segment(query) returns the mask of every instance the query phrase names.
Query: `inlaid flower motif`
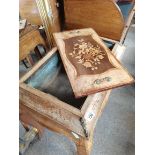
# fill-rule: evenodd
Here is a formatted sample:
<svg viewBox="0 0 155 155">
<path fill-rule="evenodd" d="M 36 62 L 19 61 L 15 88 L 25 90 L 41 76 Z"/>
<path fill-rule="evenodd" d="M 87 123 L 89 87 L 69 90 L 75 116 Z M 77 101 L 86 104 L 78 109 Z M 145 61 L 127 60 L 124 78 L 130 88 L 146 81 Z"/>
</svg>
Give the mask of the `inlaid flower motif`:
<svg viewBox="0 0 155 155">
<path fill-rule="evenodd" d="M 105 54 L 98 45 L 95 46 L 93 45 L 89 42 L 85 42 L 84 39 L 79 39 L 77 43 L 74 43 L 73 50 L 73 51 L 68 54 L 73 58 L 77 59 L 77 63 L 81 64 L 82 65 L 87 68 L 91 69 L 92 70 L 96 70 L 98 69 L 98 65 L 103 61 Z"/>
</svg>

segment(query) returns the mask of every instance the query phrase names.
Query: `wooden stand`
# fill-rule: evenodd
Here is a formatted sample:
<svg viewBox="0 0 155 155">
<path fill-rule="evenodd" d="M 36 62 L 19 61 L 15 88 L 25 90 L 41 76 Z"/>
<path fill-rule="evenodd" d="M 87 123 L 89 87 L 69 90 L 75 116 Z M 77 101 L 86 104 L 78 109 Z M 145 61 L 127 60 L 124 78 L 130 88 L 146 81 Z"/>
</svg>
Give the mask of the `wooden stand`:
<svg viewBox="0 0 155 155">
<path fill-rule="evenodd" d="M 66 136 L 76 144 L 77 150 L 77 154 L 80 155 L 89 155 L 91 151 L 93 143 L 93 135 L 94 131 L 92 129 L 92 132 L 89 137 L 90 138 L 85 138 L 74 133 L 67 129 L 62 125 L 57 124 L 56 122 L 52 121 L 51 120 L 47 118 L 43 118 L 41 114 L 37 113 L 34 111 L 30 109 L 25 106 L 20 102 L 20 120 L 24 121 L 24 122 L 33 126 L 38 129 L 39 134 L 39 138 L 41 136 L 45 127 L 52 131 L 57 132 L 57 133 L 62 134 Z M 37 121 L 40 120 L 40 122 Z"/>
<path fill-rule="evenodd" d="M 36 72 L 40 67 L 44 65 L 47 61 L 57 50 L 57 48 L 54 48 L 41 60 L 25 75 L 20 79 L 20 120 L 23 122 L 38 129 L 39 135 L 41 136 L 45 127 L 52 131 L 62 134 L 66 136 L 76 144 L 77 148 L 77 155 L 89 155 L 91 151 L 93 143 L 93 135 L 94 131 L 97 121 L 101 114 L 108 100 L 111 90 L 106 91 L 91 95 L 89 95 L 80 110 L 61 101 L 61 102 L 52 96 L 51 96 L 28 86 L 24 82 Z M 120 56 L 123 52 L 125 48 L 123 47 L 121 51 L 120 45 L 116 44 L 114 48 L 115 50 L 114 54 L 120 58 Z M 91 111 L 94 115 L 91 121 L 85 121 L 86 116 Z M 117 47 L 119 47 L 119 51 L 117 51 Z"/>
</svg>

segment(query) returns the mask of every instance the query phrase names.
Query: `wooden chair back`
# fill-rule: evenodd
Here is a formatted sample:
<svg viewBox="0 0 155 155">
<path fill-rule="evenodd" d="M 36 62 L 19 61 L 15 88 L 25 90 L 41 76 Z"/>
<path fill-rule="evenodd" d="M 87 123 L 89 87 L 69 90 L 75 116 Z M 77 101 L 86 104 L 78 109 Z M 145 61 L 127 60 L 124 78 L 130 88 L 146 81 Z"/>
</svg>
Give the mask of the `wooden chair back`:
<svg viewBox="0 0 155 155">
<path fill-rule="evenodd" d="M 90 27 L 94 29 L 100 36 L 108 38 L 119 41 L 121 37 L 123 29 L 124 29 L 125 22 L 124 21 L 123 16 L 118 6 L 115 2 L 114 0 L 68 0 L 64 0 L 65 20 L 66 25 L 66 29 L 73 29 Z"/>
</svg>

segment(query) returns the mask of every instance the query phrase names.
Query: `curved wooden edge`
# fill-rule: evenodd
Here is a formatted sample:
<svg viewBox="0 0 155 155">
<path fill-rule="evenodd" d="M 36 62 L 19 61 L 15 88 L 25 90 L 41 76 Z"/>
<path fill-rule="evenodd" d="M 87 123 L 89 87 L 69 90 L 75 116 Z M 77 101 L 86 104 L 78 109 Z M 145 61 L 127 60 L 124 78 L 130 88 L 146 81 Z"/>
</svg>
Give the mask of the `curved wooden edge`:
<svg viewBox="0 0 155 155">
<path fill-rule="evenodd" d="M 116 1 L 112 0 L 111 0 L 117 9 L 117 10 L 120 15 L 120 19 L 124 24 L 125 21 L 123 17 L 123 15 L 120 8 L 117 4 Z"/>
<path fill-rule="evenodd" d="M 92 27 L 99 35 L 103 37 L 108 38 L 119 41 L 121 37 L 124 27 L 125 22 L 123 16 L 119 7 L 113 0 L 103 0 L 105 1 L 97 0 L 94 1 L 90 0 L 91 1 L 85 0 L 64 0 L 65 18 L 66 29 L 77 29 L 81 28 Z"/>
</svg>

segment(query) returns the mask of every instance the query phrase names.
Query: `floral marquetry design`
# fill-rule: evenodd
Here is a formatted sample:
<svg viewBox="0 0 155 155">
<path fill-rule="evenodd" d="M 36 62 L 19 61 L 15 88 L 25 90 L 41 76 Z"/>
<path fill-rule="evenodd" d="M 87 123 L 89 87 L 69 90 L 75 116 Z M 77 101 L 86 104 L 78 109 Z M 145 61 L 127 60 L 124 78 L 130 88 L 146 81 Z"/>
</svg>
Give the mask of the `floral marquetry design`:
<svg viewBox="0 0 155 155">
<path fill-rule="evenodd" d="M 109 69 L 114 68 L 114 67 L 110 62 L 106 52 L 104 48 L 97 42 L 93 39 L 91 35 L 87 35 L 89 36 L 77 36 L 69 38 L 64 40 L 65 45 L 65 49 L 66 55 L 68 59 L 75 68 L 78 75 L 95 74 L 99 74 L 104 72 L 108 70 Z"/>
<path fill-rule="evenodd" d="M 105 51 L 104 53 L 98 45 L 95 45 L 95 46 L 90 42 L 85 42 L 85 40 L 83 39 L 78 39 L 76 43 L 74 43 L 73 47 L 73 51 L 69 53 L 69 55 L 77 60 L 77 64 L 78 63 L 82 65 L 87 68 L 90 68 L 92 70 L 96 70 L 98 69 L 98 65 L 100 65 L 102 60 L 103 61 L 104 61 L 105 53 Z"/>
<path fill-rule="evenodd" d="M 131 83 L 134 80 L 131 76 L 112 53 L 108 48 L 104 42 L 92 28 L 86 28 L 56 33 L 54 35 L 55 40 L 59 50 L 60 56 L 60 60 L 61 58 L 63 64 L 72 88 L 76 98 L 93 94 L 111 89 Z M 105 98 L 105 94 L 102 94 L 102 97 Z M 91 114 L 91 118 L 93 117 Z"/>
</svg>

